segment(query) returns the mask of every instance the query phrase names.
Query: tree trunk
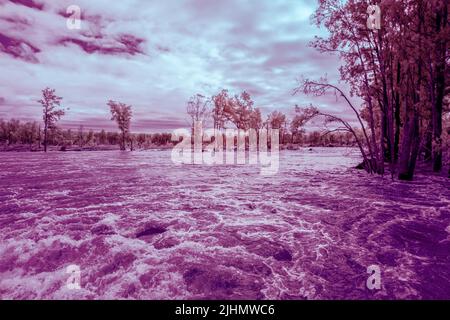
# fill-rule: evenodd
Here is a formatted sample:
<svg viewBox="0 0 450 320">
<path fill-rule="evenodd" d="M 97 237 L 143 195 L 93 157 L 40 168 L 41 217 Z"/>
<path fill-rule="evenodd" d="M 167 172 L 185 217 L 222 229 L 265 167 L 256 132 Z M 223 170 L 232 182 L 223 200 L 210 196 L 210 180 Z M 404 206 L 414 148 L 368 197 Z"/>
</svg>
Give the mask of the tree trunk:
<svg viewBox="0 0 450 320">
<path fill-rule="evenodd" d="M 422 60 L 418 60 L 417 70 L 411 68 L 406 85 L 409 90 L 406 92 L 405 103 L 409 103 L 409 108 L 406 104 L 405 110 L 406 112 L 404 133 L 402 139 L 402 149 L 400 157 L 399 170 L 399 180 L 412 180 L 413 178 L 415 167 L 420 145 L 420 136 L 419 111 L 416 109 L 420 102 L 420 96 L 418 93 L 416 88 L 422 88 Z M 422 28 L 424 24 L 424 20 L 423 1 L 419 1 L 418 12 L 419 16 L 417 33 L 419 34 L 418 43 L 420 48 L 422 45 Z M 416 71 L 418 74 L 413 75 Z M 412 101 L 408 101 L 410 98 Z"/>
<path fill-rule="evenodd" d="M 425 134 L 425 141 L 423 150 L 424 154 L 424 161 L 429 163 L 432 159 L 432 140 L 433 138 L 431 121 L 430 123 L 427 127 Z"/>
<path fill-rule="evenodd" d="M 414 174 L 416 163 L 417 158 L 420 150 L 420 134 L 419 117 L 416 113 L 414 116 L 412 138 L 413 136 L 411 155 L 409 165 L 409 171 L 411 175 L 411 179 L 412 179 Z"/>
<path fill-rule="evenodd" d="M 47 152 L 48 135 L 48 133 L 47 122 L 46 124 L 45 122 L 44 131 L 44 152 Z"/>
<path fill-rule="evenodd" d="M 450 150 L 447 150 L 447 156 L 448 172 L 448 178 L 450 178 Z M 447 133 L 450 137 L 450 127 L 448 127 L 447 129 Z"/>
<path fill-rule="evenodd" d="M 387 125 L 386 121 L 387 116 L 385 110 L 382 109 L 381 119 L 380 140 L 380 157 L 379 162 L 377 165 L 378 173 L 384 173 L 384 163 L 387 157 L 386 146 L 387 134 L 386 136 L 387 130 Z M 383 172 L 378 171 L 383 169 Z"/>
<path fill-rule="evenodd" d="M 401 180 L 411 180 L 412 178 L 409 171 L 409 161 L 411 149 L 411 135 L 410 133 L 412 125 L 412 119 L 408 119 L 405 122 L 403 133 L 401 151 L 399 158 L 399 166 L 398 171 L 399 169 L 398 178 Z"/>
<path fill-rule="evenodd" d="M 447 44 L 445 39 L 441 39 L 437 45 L 437 53 L 436 74 L 436 100 L 433 106 L 432 111 L 433 139 L 433 171 L 440 172 L 442 168 L 442 140 L 441 136 L 442 132 L 442 120 L 443 102 L 445 87 L 445 74 L 446 54 Z M 447 6 L 444 6 L 443 12 L 436 12 L 436 30 L 438 34 L 441 30 L 441 26 L 446 27 L 448 22 Z"/>
<path fill-rule="evenodd" d="M 121 150 L 125 150 L 126 149 L 125 146 L 125 131 L 122 131 L 122 137 Z"/>
<path fill-rule="evenodd" d="M 397 87 L 395 95 L 395 127 L 394 148 L 394 159 L 395 163 L 398 161 L 399 153 L 400 134 L 401 128 L 401 124 L 400 107 L 401 109 L 400 98 L 399 90 Z M 400 84 L 401 78 L 401 66 L 399 61 L 397 64 L 397 86 L 401 85 Z"/>
<path fill-rule="evenodd" d="M 38 133 L 38 147 L 40 151 L 41 148 L 41 128 L 39 124 Z"/>
<path fill-rule="evenodd" d="M 414 174 L 415 166 L 420 144 L 419 139 L 419 125 L 418 116 L 415 112 L 405 123 L 404 132 L 402 139 L 402 145 L 400 157 L 399 162 L 399 171 L 398 178 L 401 180 L 412 180 Z"/>
</svg>

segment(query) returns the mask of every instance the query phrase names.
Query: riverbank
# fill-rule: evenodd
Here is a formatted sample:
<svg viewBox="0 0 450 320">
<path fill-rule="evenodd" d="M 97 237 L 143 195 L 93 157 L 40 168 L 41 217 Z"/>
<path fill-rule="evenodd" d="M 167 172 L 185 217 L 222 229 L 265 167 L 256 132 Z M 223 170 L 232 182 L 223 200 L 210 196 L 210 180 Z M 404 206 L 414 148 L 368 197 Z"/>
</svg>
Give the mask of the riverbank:
<svg viewBox="0 0 450 320">
<path fill-rule="evenodd" d="M 70 146 L 56 146 L 50 145 L 47 149 L 48 152 L 77 152 L 84 151 L 82 152 L 93 151 L 120 151 L 120 145 L 105 145 L 83 146 L 78 146 L 74 145 Z M 350 148 L 354 148 L 354 145 L 348 145 L 330 144 L 324 145 L 302 144 L 296 144 L 288 143 L 286 144 L 280 144 L 280 150 L 300 150 L 304 148 L 337 148 L 341 147 Z M 31 145 L 14 144 L 12 145 L 0 144 L 0 152 L 44 152 L 43 146 L 39 147 L 35 145 L 29 146 Z M 143 147 L 135 146 L 132 151 L 153 150 L 165 150 L 172 149 L 174 145 L 170 144 L 162 145 L 153 144 Z M 126 150 L 130 151 L 129 146 Z"/>
<path fill-rule="evenodd" d="M 95 146 L 48 146 L 47 151 L 50 152 L 77 152 L 100 151 L 120 151 L 120 145 L 97 145 Z M 39 148 L 38 146 L 20 145 L 0 145 L 0 152 L 44 152 L 43 145 Z M 134 151 L 143 150 L 165 150 L 173 148 L 173 145 L 151 145 L 144 148 L 135 148 Z"/>
</svg>

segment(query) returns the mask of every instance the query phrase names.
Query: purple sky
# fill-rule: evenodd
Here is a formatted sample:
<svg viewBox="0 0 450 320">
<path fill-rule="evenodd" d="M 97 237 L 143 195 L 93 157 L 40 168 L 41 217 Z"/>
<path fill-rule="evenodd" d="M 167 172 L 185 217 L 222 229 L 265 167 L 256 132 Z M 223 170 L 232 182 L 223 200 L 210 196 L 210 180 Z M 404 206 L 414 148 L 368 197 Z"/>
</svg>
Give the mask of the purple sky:
<svg viewBox="0 0 450 320">
<path fill-rule="evenodd" d="M 224 88 L 235 94 L 245 89 L 251 94 L 256 106 L 261 107 L 264 115 L 276 108 L 291 115 L 294 104 L 306 105 L 311 102 L 335 114 L 347 114 L 347 109 L 342 101 L 336 102 L 334 95 L 320 98 L 301 96 L 292 97 L 291 93 L 300 75 L 316 78 L 327 73 L 330 81 L 337 82 L 339 61 L 336 57 L 321 54 L 308 47 L 308 42 L 316 35 L 323 35 L 324 31 L 310 25 L 310 17 L 316 6 L 316 0 L 251 0 L 177 0 L 155 1 L 133 0 L 109 1 L 75 0 L 44 1 L 34 0 L 0 1 L 0 118 L 16 118 L 26 120 L 41 120 L 41 108 L 37 102 L 41 89 L 47 86 L 54 88 L 63 99 L 63 106 L 69 109 L 60 124 L 67 127 L 76 127 L 81 123 L 87 128 L 114 128 L 106 103 L 108 99 L 118 100 L 132 105 L 134 113 L 133 130 L 138 131 L 163 131 L 186 126 L 185 105 L 190 96 L 199 93 L 209 96 Z M 65 9 L 74 3 L 82 9 L 82 30 L 69 30 L 66 26 Z"/>
</svg>

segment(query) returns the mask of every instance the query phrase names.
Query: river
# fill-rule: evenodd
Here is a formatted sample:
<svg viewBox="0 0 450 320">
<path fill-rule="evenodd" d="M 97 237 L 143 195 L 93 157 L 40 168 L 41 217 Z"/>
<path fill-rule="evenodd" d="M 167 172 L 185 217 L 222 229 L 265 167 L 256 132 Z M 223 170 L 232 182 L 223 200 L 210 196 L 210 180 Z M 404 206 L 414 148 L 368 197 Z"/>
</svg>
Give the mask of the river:
<svg viewBox="0 0 450 320">
<path fill-rule="evenodd" d="M 327 299 L 450 299 L 450 180 L 442 176 L 418 174 L 413 182 L 392 181 L 389 177 L 372 176 L 353 168 L 360 160 L 357 150 L 346 148 L 308 148 L 297 151 L 281 151 L 279 173 L 264 177 L 256 165 L 176 165 L 171 162 L 170 151 L 97 152 L 0 153 L 0 299 Z M 80 289 L 70 289 L 67 285 L 68 265 L 77 265 L 80 271 Z M 368 266 L 379 266 L 381 287 L 370 290 L 367 286 Z"/>
</svg>

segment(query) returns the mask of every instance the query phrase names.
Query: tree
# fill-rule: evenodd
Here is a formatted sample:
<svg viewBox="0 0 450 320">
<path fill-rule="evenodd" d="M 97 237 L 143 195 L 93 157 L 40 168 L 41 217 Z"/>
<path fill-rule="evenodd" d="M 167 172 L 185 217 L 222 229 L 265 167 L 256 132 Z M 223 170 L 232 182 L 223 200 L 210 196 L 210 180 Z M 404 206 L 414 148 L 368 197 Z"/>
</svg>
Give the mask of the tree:
<svg viewBox="0 0 450 320">
<path fill-rule="evenodd" d="M 48 131 L 55 128 L 57 121 L 66 113 L 60 109 L 55 109 L 61 105 L 62 97 L 57 96 L 55 93 L 55 89 L 51 89 L 47 87 L 42 92 L 43 98 L 37 101 L 42 105 L 43 109 L 44 133 L 44 151 L 47 152 L 48 138 Z"/>
<path fill-rule="evenodd" d="M 86 137 L 86 144 L 89 145 L 93 143 L 94 143 L 94 133 L 92 129 L 90 130 L 89 131 Z"/>
<path fill-rule="evenodd" d="M 436 91 L 432 94 L 435 98 L 432 105 L 432 114 L 433 142 L 432 146 L 433 154 L 433 170 L 438 173 L 442 168 L 443 141 L 441 136 L 442 134 L 442 121 L 446 84 L 446 71 L 448 71 L 448 43 L 450 39 L 450 28 L 448 22 L 448 1 L 442 1 L 437 3 L 433 13 L 434 15 L 434 32 L 424 34 L 431 37 L 431 42 L 434 50 L 427 51 L 432 55 L 430 59 L 431 63 L 431 72 L 432 86 L 431 90 Z"/>
<path fill-rule="evenodd" d="M 31 151 L 33 144 L 37 138 L 38 134 L 38 124 L 35 122 L 28 122 L 23 125 L 22 126 L 22 132 L 21 136 L 22 143 L 26 144 L 30 144 L 29 145 Z"/>
<path fill-rule="evenodd" d="M 235 125 L 237 129 L 245 130 L 249 130 L 253 111 L 253 102 L 250 95 L 245 90 L 239 95 L 235 95 L 230 104 L 232 106 L 228 110 L 228 117 Z"/>
<path fill-rule="evenodd" d="M 295 107 L 295 114 L 290 124 L 290 131 L 291 129 L 293 143 L 295 143 L 295 141 L 297 141 L 298 136 L 304 133 L 304 129 L 303 128 L 309 119 L 308 118 L 302 111 L 300 107 L 297 104 Z"/>
<path fill-rule="evenodd" d="M 438 172 L 442 166 L 442 106 L 444 97 L 446 73 L 448 69 L 448 43 L 450 36 L 448 21 L 448 5 L 446 1 L 438 0 L 376 1 L 381 8 L 382 16 L 381 29 L 367 28 L 365 13 L 369 3 L 361 0 L 319 0 L 319 6 L 312 19 L 319 26 L 325 26 L 329 33 L 328 38 L 316 38 L 312 45 L 322 52 L 337 53 L 344 63 L 340 69 L 341 77 L 350 87 L 350 95 L 357 95 L 363 99 L 361 118 L 367 121 L 368 130 L 363 130 L 365 146 L 370 157 L 376 160 L 376 172 L 384 173 L 384 163 L 389 162 L 392 177 L 397 169 L 399 179 L 409 180 L 413 178 L 415 166 L 422 144 L 427 153 L 426 158 L 433 157 L 433 169 Z"/>
<path fill-rule="evenodd" d="M 214 106 L 212 111 L 212 115 L 214 124 L 214 130 L 224 129 L 226 123 L 229 119 L 228 115 L 229 115 L 230 111 L 232 108 L 231 104 L 232 104 L 227 90 L 223 89 L 221 92 L 213 96 L 211 100 L 212 100 Z"/>
<path fill-rule="evenodd" d="M 121 150 L 126 150 L 126 140 L 129 134 L 130 129 L 130 125 L 132 114 L 131 106 L 120 102 L 116 102 L 111 100 L 109 100 L 107 104 L 110 108 L 111 116 L 112 114 L 111 120 L 116 121 L 118 127 L 121 132 Z"/>
<path fill-rule="evenodd" d="M 82 125 L 80 125 L 78 129 L 77 136 L 77 142 L 79 147 L 82 148 L 84 145 L 85 144 L 84 139 L 84 126 Z"/>
<path fill-rule="evenodd" d="M 19 120 L 16 119 L 12 119 L 6 123 L 6 139 L 8 143 L 8 145 L 14 144 L 18 142 L 20 138 L 20 127 L 21 125 Z"/>
<path fill-rule="evenodd" d="M 256 129 L 260 129 L 262 126 L 262 120 L 259 108 L 253 108 L 254 103 L 249 93 L 245 91 L 241 92 L 239 95 L 229 96 L 228 91 L 223 89 L 221 92 L 211 98 L 214 105 L 212 112 L 212 115 L 215 129 L 223 129 L 228 121 L 229 122 L 233 123 L 237 129 L 243 130 L 247 130 L 251 128 Z"/>
<path fill-rule="evenodd" d="M 114 132 L 108 132 L 107 135 L 107 140 L 110 145 L 115 145 L 120 141 L 118 133 Z"/>
<path fill-rule="evenodd" d="M 146 134 L 142 133 L 138 134 L 138 135 L 136 140 L 138 144 L 139 149 L 140 147 L 141 149 L 144 145 L 147 139 L 147 138 Z"/>
<path fill-rule="evenodd" d="M 99 134 L 98 139 L 99 144 L 104 145 L 107 143 L 107 135 L 104 129 L 103 128 Z"/>
<path fill-rule="evenodd" d="M 187 103 L 187 107 L 186 110 L 191 119 L 191 127 L 193 131 L 196 122 L 201 122 L 204 127 L 206 120 L 208 117 L 210 112 L 209 108 L 211 101 L 204 96 L 200 94 L 195 94 L 197 95 L 192 96 Z"/>
<path fill-rule="evenodd" d="M 65 146 L 71 146 L 73 143 L 74 138 L 73 137 L 73 133 L 71 129 L 66 130 L 68 131 L 63 132 L 64 141 L 63 144 Z"/>
<path fill-rule="evenodd" d="M 362 156 L 364 160 L 365 168 L 369 173 L 382 173 L 383 171 L 379 166 L 377 159 L 374 156 L 372 141 L 370 140 L 361 115 L 349 99 L 342 89 L 334 85 L 328 83 L 325 78 L 322 78 L 318 81 L 306 79 L 301 80 L 298 87 L 294 89 L 293 95 L 302 92 L 305 94 L 311 94 L 315 96 L 321 96 L 327 94 L 328 91 L 333 90 L 342 97 L 353 112 L 357 119 L 364 138 L 360 139 L 357 133 L 357 129 L 353 128 L 350 123 L 341 118 L 334 115 L 322 112 L 318 109 L 312 106 L 303 110 L 304 115 L 308 121 L 314 117 L 321 116 L 325 118 L 325 124 L 333 123 L 339 125 L 339 127 L 333 131 L 346 131 L 351 133 L 354 137 L 360 150 Z"/>
<path fill-rule="evenodd" d="M 282 112 L 278 111 L 273 111 L 273 112 L 269 114 L 268 119 L 270 126 L 273 129 L 282 129 L 284 124 L 286 121 L 286 117 Z"/>
<path fill-rule="evenodd" d="M 251 129 L 255 129 L 257 133 L 258 133 L 261 128 L 262 128 L 263 124 L 260 108 L 255 108 L 251 113 L 250 115 L 249 126 Z"/>
<path fill-rule="evenodd" d="M 280 131 L 280 139 L 281 143 L 284 143 L 284 138 L 286 122 L 286 117 L 282 112 L 278 111 L 274 111 L 268 115 L 266 123 L 267 133 L 268 135 L 269 133 L 269 129 L 276 129 Z"/>
</svg>

